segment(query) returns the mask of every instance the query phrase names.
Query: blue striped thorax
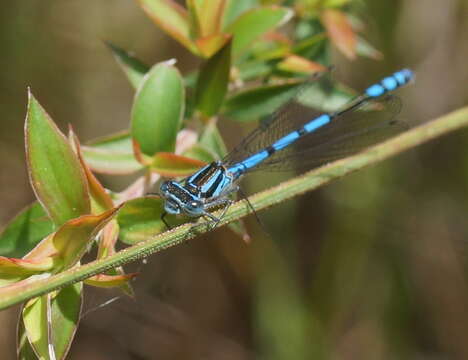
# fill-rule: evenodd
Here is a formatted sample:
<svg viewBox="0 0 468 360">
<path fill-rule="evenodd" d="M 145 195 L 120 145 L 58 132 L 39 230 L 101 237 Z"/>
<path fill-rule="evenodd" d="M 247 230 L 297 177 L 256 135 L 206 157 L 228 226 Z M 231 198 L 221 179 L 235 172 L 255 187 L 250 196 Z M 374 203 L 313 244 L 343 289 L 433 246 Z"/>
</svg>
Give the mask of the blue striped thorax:
<svg viewBox="0 0 468 360">
<path fill-rule="evenodd" d="M 197 217 L 203 215 L 207 206 L 215 199 L 226 194 L 226 191 L 230 189 L 233 183 L 234 178 L 219 161 L 213 162 L 205 166 L 189 177 L 179 182 L 171 180 L 163 182 L 160 188 L 160 194 L 165 200 L 165 211 L 171 214 L 185 213 L 190 216 Z"/>
</svg>

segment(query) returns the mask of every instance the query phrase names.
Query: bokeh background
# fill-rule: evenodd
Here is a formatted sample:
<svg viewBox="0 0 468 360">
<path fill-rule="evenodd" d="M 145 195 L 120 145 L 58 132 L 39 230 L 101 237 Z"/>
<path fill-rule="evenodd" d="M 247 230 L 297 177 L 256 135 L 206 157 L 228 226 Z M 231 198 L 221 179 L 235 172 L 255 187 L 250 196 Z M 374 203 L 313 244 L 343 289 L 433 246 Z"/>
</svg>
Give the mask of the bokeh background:
<svg viewBox="0 0 468 360">
<path fill-rule="evenodd" d="M 263 228 L 251 216 L 247 221 L 252 240 L 248 246 L 224 228 L 149 258 L 135 284 L 136 300 L 122 299 L 84 315 L 69 359 L 449 359 L 468 359 L 467 205 L 468 187 L 468 130 L 452 134 L 260 214 Z M 199 61 L 155 26 L 133 0 L 19 0 L 4 2 L 0 14 L 0 201 L 0 225 L 33 200 L 25 165 L 22 134 L 28 85 L 63 131 L 70 122 L 83 142 L 128 127 L 133 90 L 101 41 L 106 39 L 134 52 L 148 64 L 175 57 L 183 74 L 195 68 Z M 401 92 L 405 107 L 400 117 L 415 126 L 468 103 L 468 2 L 463 0 L 367 0 L 367 35 L 385 57 L 383 61 L 360 60 L 349 62 L 336 53 L 335 62 L 340 78 L 357 89 L 400 67 L 412 67 L 417 73 L 417 83 Z M 18 308 L 0 312 L 0 358 L 15 359 L 15 329 Z M 113 291 L 86 289 L 86 310 L 90 310 L 116 295 Z M 287 175 L 257 174 L 247 184 L 248 193 L 278 182 Z M 120 190 L 129 180 L 102 178 L 106 187 Z M 238 139 L 230 137 L 227 142 L 234 144 Z"/>
</svg>

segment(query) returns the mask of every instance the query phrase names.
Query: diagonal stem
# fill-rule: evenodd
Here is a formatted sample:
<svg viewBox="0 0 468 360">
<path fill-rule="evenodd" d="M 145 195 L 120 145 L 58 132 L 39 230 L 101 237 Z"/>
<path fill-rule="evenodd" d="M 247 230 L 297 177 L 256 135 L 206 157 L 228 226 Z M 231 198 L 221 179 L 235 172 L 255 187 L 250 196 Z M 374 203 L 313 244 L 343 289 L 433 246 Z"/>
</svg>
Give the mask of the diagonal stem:
<svg viewBox="0 0 468 360">
<path fill-rule="evenodd" d="M 347 174 L 379 162 L 438 137 L 464 127 L 468 125 L 468 107 L 465 107 L 425 124 L 410 130 L 396 137 L 379 144 L 353 156 L 335 162 L 297 177 L 254 195 L 249 198 L 254 209 L 258 211 L 324 185 Z M 174 229 L 150 238 L 145 241 L 125 249 L 104 259 L 97 260 L 52 276 L 48 278 L 13 284 L 0 290 L 0 309 L 2 309 L 82 280 L 110 269 L 145 257 L 188 240 L 207 231 L 207 226 L 203 224 L 185 224 Z M 219 226 L 231 222 L 247 215 L 250 209 L 246 201 L 242 200 L 232 205 L 220 222 Z"/>
</svg>

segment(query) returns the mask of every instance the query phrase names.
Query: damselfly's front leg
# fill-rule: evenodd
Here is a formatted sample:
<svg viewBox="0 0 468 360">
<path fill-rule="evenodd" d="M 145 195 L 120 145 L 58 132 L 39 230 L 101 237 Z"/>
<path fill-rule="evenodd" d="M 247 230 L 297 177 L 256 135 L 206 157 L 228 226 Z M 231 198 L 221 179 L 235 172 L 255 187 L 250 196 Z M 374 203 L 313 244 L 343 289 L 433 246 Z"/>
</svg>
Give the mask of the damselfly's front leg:
<svg viewBox="0 0 468 360">
<path fill-rule="evenodd" d="M 213 222 L 209 230 L 213 230 L 219 223 L 226 213 L 227 211 L 234 201 L 232 199 L 226 198 L 221 198 L 216 200 L 215 200 L 210 203 L 207 204 L 207 209 L 214 208 L 222 206 L 223 208 L 221 215 L 217 217 L 207 211 L 206 210 L 203 216 L 204 216 L 208 218 Z"/>
</svg>

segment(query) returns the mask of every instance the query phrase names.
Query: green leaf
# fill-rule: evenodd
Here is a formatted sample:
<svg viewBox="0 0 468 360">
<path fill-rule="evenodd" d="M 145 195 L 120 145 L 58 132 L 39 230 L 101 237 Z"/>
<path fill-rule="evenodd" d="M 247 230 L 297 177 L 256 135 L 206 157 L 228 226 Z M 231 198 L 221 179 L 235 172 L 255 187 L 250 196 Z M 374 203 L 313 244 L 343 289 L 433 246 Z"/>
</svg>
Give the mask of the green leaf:
<svg viewBox="0 0 468 360">
<path fill-rule="evenodd" d="M 221 22 L 225 10 L 226 0 L 186 0 L 190 12 L 195 24 L 191 27 L 196 29 L 196 37 L 198 38 L 220 33 L 221 27 Z"/>
<path fill-rule="evenodd" d="M 183 117 L 185 104 L 183 80 L 177 69 L 172 66 L 169 62 L 164 62 L 155 65 L 145 77 L 136 94 L 132 110 L 132 114 L 131 133 L 133 138 L 139 145 L 142 152 L 147 155 L 151 156 L 158 152 L 173 152 L 175 149 L 176 137 L 181 125 Z"/>
<path fill-rule="evenodd" d="M 44 295 L 30 301 L 27 305 L 25 305 L 22 311 L 22 319 L 19 320 L 23 322 L 23 324 L 27 338 L 33 350 L 38 358 L 45 359 L 50 359 L 48 351 L 48 342 L 49 338 L 48 335 L 47 312 L 48 304 L 47 295 Z"/>
<path fill-rule="evenodd" d="M 244 81 L 255 80 L 262 77 L 266 77 L 270 75 L 274 69 L 274 65 L 270 62 L 254 60 L 255 61 L 246 61 L 238 65 L 239 72 L 240 70 L 239 78 Z"/>
<path fill-rule="evenodd" d="M 292 17 L 293 13 L 291 9 L 277 6 L 269 6 L 267 7 L 263 7 L 255 8 L 244 13 L 239 17 L 230 25 L 226 28 L 226 32 L 233 34 L 233 47 L 232 49 L 233 55 L 237 55 L 241 52 L 258 37 L 271 30 L 285 23 Z"/>
<path fill-rule="evenodd" d="M 189 149 L 185 152 L 183 153 L 183 157 L 184 156 L 202 161 L 205 163 L 209 163 L 218 159 L 220 158 L 216 155 L 216 154 L 202 146 L 198 144 Z"/>
<path fill-rule="evenodd" d="M 110 136 L 98 139 L 90 143 L 91 144 L 81 146 L 84 158 L 87 163 L 92 170 L 99 173 L 116 174 L 129 174 L 142 169 L 143 165 L 136 161 L 133 151 L 132 142 L 129 132 L 121 132 Z"/>
<path fill-rule="evenodd" d="M 229 25 L 239 16 L 243 13 L 259 5 L 258 0 L 227 0 L 226 8 L 224 14 L 222 21 L 222 28 L 225 29 Z"/>
<path fill-rule="evenodd" d="M 0 255 L 10 257 L 19 258 L 25 255 L 45 237 L 49 234 L 54 231 L 54 226 L 47 214 L 38 202 L 35 202 L 24 209 L 5 227 L 0 235 Z"/>
<path fill-rule="evenodd" d="M 325 7 L 342 7 L 351 1 L 352 0 L 324 0 L 326 1 L 322 1 L 322 5 Z"/>
<path fill-rule="evenodd" d="M 201 68 L 197 83 L 195 100 L 196 108 L 205 116 L 210 117 L 216 114 L 221 106 L 228 89 L 230 67 L 231 63 L 231 41 L 225 44 L 215 55 L 205 62 Z"/>
<path fill-rule="evenodd" d="M 164 211 L 164 202 L 161 198 L 152 196 L 127 201 L 117 216 L 117 220 L 120 227 L 120 240 L 127 244 L 132 245 L 147 239 L 166 230 L 166 227 L 162 221 L 161 217 Z M 175 222 L 182 223 L 184 219 L 177 219 L 173 216 L 168 216 L 170 223 L 175 225 Z"/>
<path fill-rule="evenodd" d="M 227 100 L 224 107 L 225 115 L 239 121 L 251 121 L 271 114 L 287 101 L 296 96 L 298 89 L 305 82 L 293 82 L 285 84 L 262 86 L 240 92 Z M 335 84 L 326 78 L 322 78 L 320 81 L 312 82 L 306 85 L 306 88 L 302 89 L 299 101 L 305 105 L 320 111 L 328 112 L 337 110 L 355 97 L 355 93 L 344 86 Z"/>
<path fill-rule="evenodd" d="M 31 345 L 29 342 L 24 326 L 24 324 L 21 317 L 18 319 L 17 334 L 17 355 L 18 353 L 17 360 L 36 360 L 37 358 Z"/>
<path fill-rule="evenodd" d="M 172 0 L 138 0 L 140 5 L 150 18 L 154 22 L 171 36 L 195 54 L 199 53 L 198 52 L 196 47 L 190 38 L 190 28 L 187 10 Z"/>
<path fill-rule="evenodd" d="M 30 92 L 29 101 L 25 128 L 26 152 L 31 184 L 39 201 L 56 225 L 60 225 L 71 219 L 90 212 L 90 200 L 85 176 L 77 157 L 67 140 Z"/>
<path fill-rule="evenodd" d="M 217 155 L 218 159 L 224 157 L 227 153 L 227 149 L 223 139 L 221 135 L 218 130 L 216 122 L 212 121 L 205 126 L 204 131 L 200 137 L 198 144 L 202 146 Z"/>
<path fill-rule="evenodd" d="M 38 356 L 42 359 L 50 359 L 49 354 L 49 342 L 52 346 L 56 359 L 64 359 L 68 352 L 76 331 L 80 318 L 82 302 L 82 283 L 77 283 L 60 290 L 54 297 L 45 295 L 33 300 L 23 308 L 22 316 L 19 327 L 19 344 L 25 344 L 24 336 L 21 329 L 24 329 L 30 343 Z M 47 320 L 47 311 L 51 311 L 51 321 L 50 326 Z M 27 351 L 27 347 L 23 350 Z"/>
<path fill-rule="evenodd" d="M 92 170 L 98 173 L 117 175 L 121 175 L 130 174 L 142 169 L 143 165 L 136 161 L 133 154 L 119 151 L 97 149 L 96 147 L 83 146 L 82 149 L 84 158 Z"/>
<path fill-rule="evenodd" d="M 227 99 L 224 108 L 224 113 L 226 116 L 239 121 L 252 121 L 272 113 L 284 103 L 293 97 L 296 93 L 296 89 L 299 83 L 287 83 L 289 84 L 271 85 L 262 86 L 240 92 Z"/>
<path fill-rule="evenodd" d="M 114 57 L 126 75 L 128 79 L 135 89 L 138 88 L 145 74 L 149 71 L 149 67 L 145 64 L 121 48 L 107 41 L 106 44 L 111 51 Z"/>
</svg>

